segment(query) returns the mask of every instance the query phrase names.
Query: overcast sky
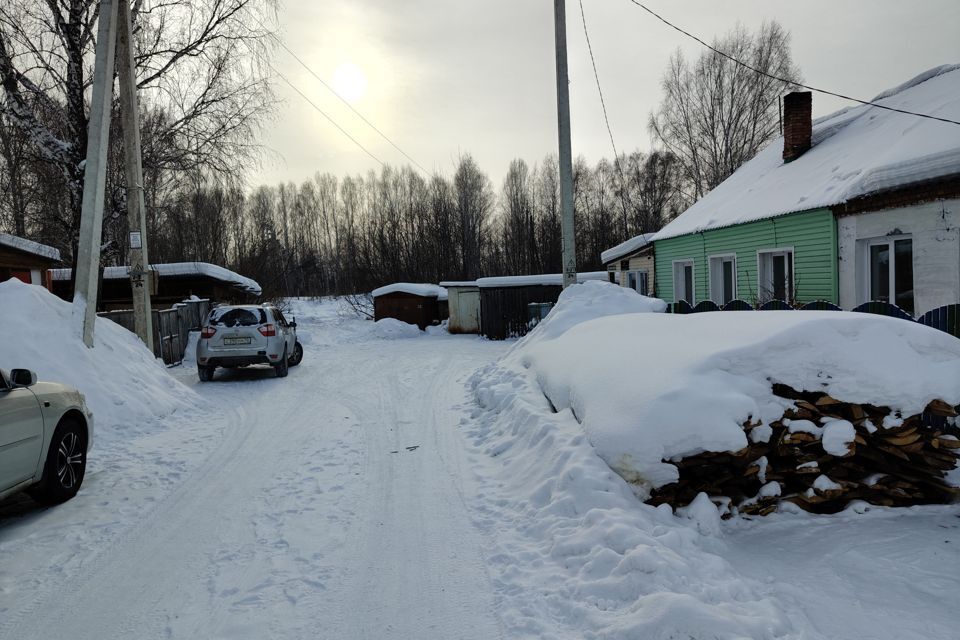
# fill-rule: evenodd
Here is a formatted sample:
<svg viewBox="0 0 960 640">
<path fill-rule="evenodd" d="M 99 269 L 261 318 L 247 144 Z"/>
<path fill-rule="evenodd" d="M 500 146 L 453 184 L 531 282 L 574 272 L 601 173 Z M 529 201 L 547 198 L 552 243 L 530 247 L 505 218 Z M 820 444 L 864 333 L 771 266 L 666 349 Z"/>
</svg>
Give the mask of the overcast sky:
<svg viewBox="0 0 960 640">
<path fill-rule="evenodd" d="M 354 107 L 429 171 L 451 174 L 459 153 L 471 152 L 498 188 L 511 159 L 521 157 L 532 163 L 557 150 L 553 4 L 550 0 L 288 0 L 278 15 L 283 42 L 318 75 L 351 99 Z M 866 99 L 935 65 L 960 62 L 960 0 L 649 0 L 644 3 L 669 20 L 708 41 L 741 23 L 754 30 L 766 19 L 776 19 L 792 33 L 792 53 L 808 84 Z M 582 0 L 618 150 L 650 149 L 646 118 L 660 101 L 660 79 L 671 53 L 679 47 L 692 58 L 704 49 L 626 0 Z M 262 143 L 271 150 L 252 183 L 302 182 L 318 171 L 340 175 L 362 173 L 379 166 L 278 78 L 276 86 L 283 103 L 263 132 Z M 593 162 L 612 155 L 588 54 L 577 0 L 567 0 L 573 153 Z M 409 161 L 368 127 L 286 52 L 278 49 L 274 65 L 307 96 L 382 161 L 396 166 Z M 824 115 L 848 104 L 830 96 L 813 94 L 814 116 Z"/>
</svg>

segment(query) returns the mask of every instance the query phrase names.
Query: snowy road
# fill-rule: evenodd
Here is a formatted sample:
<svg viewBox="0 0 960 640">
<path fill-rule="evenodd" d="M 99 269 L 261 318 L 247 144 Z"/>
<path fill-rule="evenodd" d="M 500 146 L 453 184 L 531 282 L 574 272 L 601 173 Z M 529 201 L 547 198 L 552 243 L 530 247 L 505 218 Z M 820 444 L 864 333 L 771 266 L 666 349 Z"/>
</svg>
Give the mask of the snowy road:
<svg viewBox="0 0 960 640">
<path fill-rule="evenodd" d="M 0 516 L 0 552 L 6 559 L 30 548 L 32 540 L 54 551 L 50 559 L 33 552 L 0 574 L 0 638 L 55 638 L 68 629 L 71 638 L 501 638 L 480 535 L 471 522 L 463 495 L 473 490 L 465 466 L 465 445 L 457 426 L 466 394 L 462 381 L 471 371 L 497 357 L 503 346 L 470 338 L 442 337 L 426 340 L 350 340 L 347 334 L 323 335 L 323 328 L 301 317 L 301 328 L 313 334 L 303 364 L 286 379 L 274 379 L 270 370 L 219 373 L 216 383 L 199 385 L 191 369 L 177 374 L 199 394 L 209 411 L 198 420 L 171 423 L 142 465 L 123 468 L 129 482 L 109 482 L 95 470 L 78 498 L 59 509 Z M 47 534 L 52 525 L 65 537 L 61 542 Z"/>
</svg>

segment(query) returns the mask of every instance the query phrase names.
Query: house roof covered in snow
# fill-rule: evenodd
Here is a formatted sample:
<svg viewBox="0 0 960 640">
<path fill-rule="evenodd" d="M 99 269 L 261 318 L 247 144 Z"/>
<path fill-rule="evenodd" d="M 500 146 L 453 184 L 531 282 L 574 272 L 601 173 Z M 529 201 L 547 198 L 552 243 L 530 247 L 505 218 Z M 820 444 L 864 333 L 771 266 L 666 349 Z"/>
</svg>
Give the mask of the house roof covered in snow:
<svg viewBox="0 0 960 640">
<path fill-rule="evenodd" d="M 616 246 L 606 250 L 601 253 L 601 262 L 607 264 L 619 259 L 640 249 L 649 244 L 655 234 L 653 232 L 636 236 Z"/>
<path fill-rule="evenodd" d="M 855 198 L 960 173 L 960 126 L 945 122 L 861 104 L 813 121 L 812 148 L 791 163 L 782 161 L 783 137 L 775 140 L 726 180 L 654 235 L 654 241 L 843 203 Z M 882 93 L 871 101 L 887 107 L 921 113 L 952 120 L 960 120 L 960 65 L 945 65 L 930 70 L 899 86 Z"/>
<path fill-rule="evenodd" d="M 206 277 L 233 285 L 250 293 L 259 296 L 262 292 L 260 285 L 254 280 L 217 265 L 201 262 L 183 262 L 179 263 L 153 264 L 149 267 L 156 271 L 160 277 L 182 277 L 199 276 Z M 104 268 L 104 279 L 111 280 L 128 278 L 129 266 L 116 266 Z M 68 280 L 70 276 L 70 269 L 53 269 L 53 280 Z"/>
<path fill-rule="evenodd" d="M 561 286 L 563 282 L 563 274 L 540 274 L 536 275 L 493 277 L 480 278 L 476 281 L 479 288 L 495 288 L 529 286 Z M 606 271 L 577 273 L 578 283 L 594 280 L 607 280 L 608 276 Z"/>
<path fill-rule="evenodd" d="M 60 253 L 58 249 L 45 245 L 20 237 L 5 233 L 0 233 L 0 246 L 6 247 L 45 258 L 50 260 L 59 262 L 61 259 Z"/>
<path fill-rule="evenodd" d="M 439 300 L 448 300 L 446 288 L 434 284 L 398 282 L 375 289 L 371 294 L 374 298 L 393 293 L 404 293 L 417 296 L 426 297 L 435 297 Z"/>
</svg>

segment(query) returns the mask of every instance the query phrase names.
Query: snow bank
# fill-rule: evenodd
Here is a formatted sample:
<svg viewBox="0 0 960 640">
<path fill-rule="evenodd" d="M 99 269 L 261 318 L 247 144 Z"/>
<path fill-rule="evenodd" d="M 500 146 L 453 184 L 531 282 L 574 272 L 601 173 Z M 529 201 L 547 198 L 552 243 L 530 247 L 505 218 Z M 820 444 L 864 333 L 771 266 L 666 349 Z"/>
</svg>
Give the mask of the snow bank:
<svg viewBox="0 0 960 640">
<path fill-rule="evenodd" d="M 488 554 L 491 576 L 501 595 L 501 616 L 510 633 L 524 637 L 673 640 L 677 638 L 818 640 L 837 636 L 809 619 L 817 613 L 796 605 L 810 601 L 818 583 L 809 581 L 803 592 L 780 590 L 766 566 L 756 566 L 752 577 L 724 559 L 726 530 L 716 508 L 704 494 L 675 516 L 668 506 L 652 507 L 636 500 L 637 487 L 623 478 L 650 486 L 675 478 L 676 468 L 661 459 L 709 449 L 739 449 L 747 444 L 741 424 L 747 417 L 780 417 L 784 402 L 770 393 L 773 381 L 825 391 L 845 400 L 893 405 L 913 413 L 934 397 L 960 403 L 960 341 L 929 328 L 895 319 L 839 312 L 770 312 L 675 315 L 636 312 L 661 308 L 659 304 L 620 287 L 591 283 L 567 289 L 550 315 L 501 359 L 474 374 L 469 383 L 479 406 L 463 425 L 477 452 L 472 464 L 480 479 L 478 524 L 495 539 Z M 826 446 L 839 450 L 850 438 L 844 422 L 826 425 Z M 761 492 L 773 496 L 782 488 L 769 481 Z"/>
<path fill-rule="evenodd" d="M 846 401 L 890 406 L 907 414 L 920 413 L 933 398 L 960 404 L 960 341 L 942 332 L 902 320 L 864 314 L 803 311 L 744 313 L 721 312 L 684 315 L 634 314 L 584 321 L 552 339 L 541 339 L 520 345 L 509 355 L 520 365 L 531 370 L 556 408 L 573 410 L 600 455 L 624 477 L 642 487 L 659 486 L 677 479 L 677 468 L 662 461 L 708 451 L 739 450 L 748 444 L 741 424 L 749 418 L 767 423 L 781 416 L 787 401 L 772 395 L 772 383 L 779 382 L 800 390 L 823 391 Z M 562 303 L 553 312 L 563 315 Z"/>
<path fill-rule="evenodd" d="M 406 323 L 397 319 L 391 318 L 384 318 L 375 322 L 373 326 L 373 331 L 374 335 L 380 338 L 390 340 L 414 338 L 420 337 L 423 333 L 417 325 Z"/>
<path fill-rule="evenodd" d="M 435 297 L 439 300 L 447 300 L 447 292 L 445 288 L 433 284 L 398 282 L 375 289 L 371 294 L 374 298 L 393 293 L 405 293 L 418 296 L 427 297 Z"/>
<path fill-rule="evenodd" d="M 38 379 L 69 384 L 82 392 L 95 415 L 98 439 L 111 436 L 110 425 L 129 431 L 141 424 L 172 413 L 178 409 L 196 402 L 195 394 L 172 377 L 164 366 L 145 347 L 133 333 L 107 319 L 97 318 L 94 349 L 85 348 L 72 317 L 73 306 L 38 286 L 24 284 L 14 279 L 0 283 L 0 319 L 9 338 L 0 341 L 0 368 L 28 368 L 37 372 Z"/>
</svg>

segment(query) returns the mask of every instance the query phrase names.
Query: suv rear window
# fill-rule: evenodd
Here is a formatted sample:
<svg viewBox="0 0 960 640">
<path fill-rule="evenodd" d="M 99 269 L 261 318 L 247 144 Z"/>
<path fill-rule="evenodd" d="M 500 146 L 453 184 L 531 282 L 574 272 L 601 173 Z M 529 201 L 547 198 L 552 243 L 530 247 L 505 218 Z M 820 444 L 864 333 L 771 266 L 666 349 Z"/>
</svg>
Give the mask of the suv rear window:
<svg viewBox="0 0 960 640">
<path fill-rule="evenodd" d="M 210 324 L 216 326 L 236 327 L 241 326 L 255 326 L 266 322 L 266 317 L 263 309 L 229 308 L 224 309 L 216 309 L 211 312 L 209 320 Z"/>
</svg>

